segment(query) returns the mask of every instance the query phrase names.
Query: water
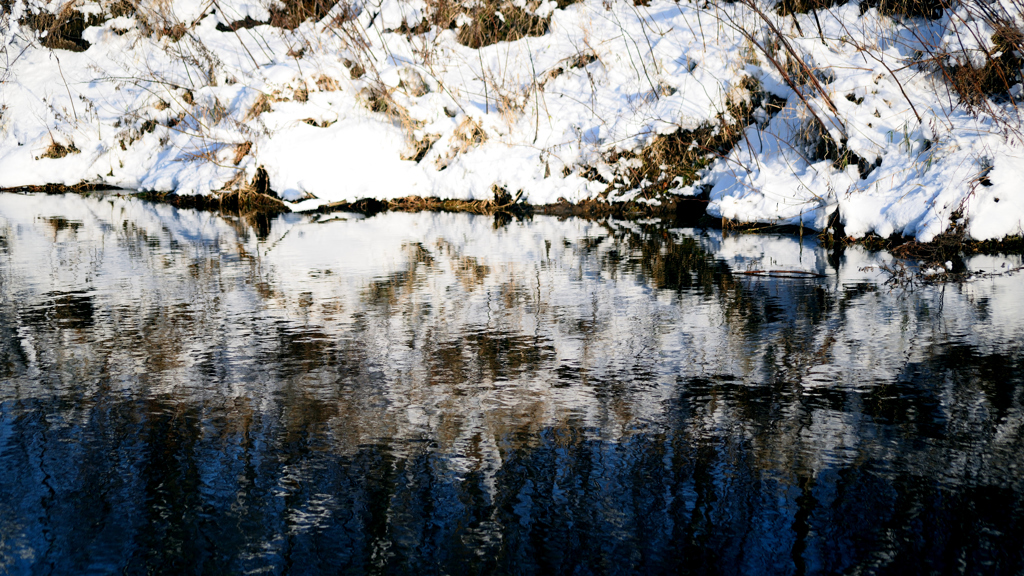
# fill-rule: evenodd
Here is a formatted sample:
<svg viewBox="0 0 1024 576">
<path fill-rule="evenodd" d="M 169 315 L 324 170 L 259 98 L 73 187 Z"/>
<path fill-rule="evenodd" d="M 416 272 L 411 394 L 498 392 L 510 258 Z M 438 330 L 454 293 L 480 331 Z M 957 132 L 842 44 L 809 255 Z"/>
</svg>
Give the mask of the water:
<svg viewBox="0 0 1024 576">
<path fill-rule="evenodd" d="M 0 574 L 214 573 L 615 574 L 1022 573 L 1024 569 L 1024 320 L 1020 257 L 976 257 L 967 266 L 992 275 L 966 283 L 891 289 L 885 283 L 890 256 L 853 248 L 829 254 L 808 237 L 733 235 L 647 223 L 599 222 L 541 217 L 504 224 L 487 217 L 446 214 L 291 216 L 249 221 L 120 198 L 4 194 L 0 207 Z M 814 272 L 795 278 L 764 278 L 743 273 L 754 269 Z"/>
</svg>

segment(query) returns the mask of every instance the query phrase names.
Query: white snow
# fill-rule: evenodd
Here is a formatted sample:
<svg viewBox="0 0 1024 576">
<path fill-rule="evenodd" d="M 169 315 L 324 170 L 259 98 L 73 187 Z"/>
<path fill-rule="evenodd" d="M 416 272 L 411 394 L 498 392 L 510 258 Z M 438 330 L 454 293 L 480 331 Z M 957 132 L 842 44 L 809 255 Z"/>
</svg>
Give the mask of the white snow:
<svg viewBox="0 0 1024 576">
<path fill-rule="evenodd" d="M 635 161 L 619 155 L 639 151 L 657 135 L 718 123 L 732 103 L 752 98 L 743 87 L 750 79 L 788 103 L 770 119 L 762 108 L 735 148 L 703 170 L 697 183 L 675 181 L 668 193 L 710 192 L 709 214 L 745 222 L 790 223 L 821 230 L 837 208 L 849 236 L 904 234 L 926 241 L 946 230 L 955 214 L 963 214 L 969 236 L 986 240 L 1024 232 L 1024 198 L 1017 192 L 1024 172 L 1024 152 L 1011 129 L 1016 101 L 988 104 L 999 116 L 967 112 L 934 69 L 913 64 L 927 45 L 947 47 L 952 61 L 980 63 L 994 49 L 992 28 L 961 7 L 934 21 L 886 16 L 853 2 L 807 15 L 780 16 L 769 3 L 707 5 L 654 0 L 646 7 L 623 1 L 586 0 L 558 10 L 552 2 L 522 4 L 551 19 L 547 34 L 472 49 L 457 43 L 457 31 L 434 27 L 416 36 L 396 30 L 404 24 L 414 28 L 430 15 L 423 0 L 387 0 L 374 4 L 338 4 L 324 19 L 290 30 L 264 25 L 224 32 L 216 29 L 240 20 L 268 21 L 278 0 L 140 1 L 136 15 L 110 18 L 82 33 L 90 48 L 80 53 L 43 47 L 40 35 L 23 22 L 28 14 L 58 11 L 62 3 L 18 0 L 0 20 L 6 64 L 0 75 L 0 187 L 91 182 L 133 189 L 205 194 L 251 179 L 259 165 L 268 169 L 272 187 L 290 202 L 317 197 L 321 202 L 414 195 L 461 199 L 490 199 L 494 185 L 506 188 L 534 205 L 607 196 L 612 200 L 636 199 L 640 190 L 612 189 L 588 173 L 610 181 L 636 169 Z M 806 82 L 795 91 L 762 51 L 770 25 L 784 33 L 823 89 Z M 824 131 L 874 168 L 863 179 L 856 163 L 844 166 L 814 156 L 815 134 Z M 77 0 L 76 9 L 101 18 L 110 11 L 108 0 Z M 999 3 L 1018 27 L 1024 19 Z M 55 143 L 70 153 L 52 159 Z"/>
</svg>

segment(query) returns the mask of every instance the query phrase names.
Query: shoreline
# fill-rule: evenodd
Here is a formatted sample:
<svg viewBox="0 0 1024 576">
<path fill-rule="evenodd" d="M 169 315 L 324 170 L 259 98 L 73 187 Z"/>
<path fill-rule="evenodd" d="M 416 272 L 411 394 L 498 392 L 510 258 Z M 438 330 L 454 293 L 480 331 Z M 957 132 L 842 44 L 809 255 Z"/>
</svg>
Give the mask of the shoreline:
<svg viewBox="0 0 1024 576">
<path fill-rule="evenodd" d="M 822 232 L 805 227 L 744 222 L 715 218 L 705 212 L 709 200 L 696 197 L 674 197 L 651 203 L 634 201 L 612 202 L 602 199 L 588 199 L 573 203 L 563 200 L 557 203 L 537 205 L 515 201 L 506 191 L 496 191 L 494 200 L 464 200 L 409 196 L 388 200 L 365 198 L 352 202 L 345 201 L 325 203 L 309 210 L 293 210 L 289 204 L 274 196 L 243 189 L 203 195 L 180 195 L 173 192 L 137 192 L 101 185 L 84 183 L 73 186 L 51 184 L 0 189 L 0 193 L 88 194 L 106 192 L 185 209 L 219 212 L 240 216 L 266 218 L 286 213 L 319 214 L 338 212 L 358 213 L 368 217 L 384 212 L 435 212 L 466 213 L 495 217 L 501 223 L 539 215 L 563 218 L 638 220 L 654 218 L 669 220 L 687 227 L 719 229 L 732 234 L 766 234 L 813 235 L 829 250 L 841 251 L 848 246 L 862 246 L 872 251 L 888 251 L 898 258 L 919 260 L 924 264 L 938 264 L 953 261 L 958 269 L 963 256 L 978 254 L 1024 254 L 1024 235 L 1011 235 L 995 240 L 976 240 L 965 237 L 964 227 L 955 227 L 927 242 L 895 234 L 885 239 L 871 232 L 860 238 L 845 235 L 839 223 L 837 232 L 833 226 L 838 219 L 836 214 L 831 215 L 829 228 Z"/>
</svg>

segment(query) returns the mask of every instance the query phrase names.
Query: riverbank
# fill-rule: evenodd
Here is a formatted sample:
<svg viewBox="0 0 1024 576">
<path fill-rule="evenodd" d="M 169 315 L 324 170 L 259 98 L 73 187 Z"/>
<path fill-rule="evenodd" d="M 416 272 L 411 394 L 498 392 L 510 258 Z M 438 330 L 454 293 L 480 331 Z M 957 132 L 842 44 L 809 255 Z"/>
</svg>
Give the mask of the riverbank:
<svg viewBox="0 0 1024 576">
<path fill-rule="evenodd" d="M 368 217 L 388 212 L 409 212 L 467 213 L 494 217 L 495 227 L 500 228 L 516 220 L 530 219 L 535 215 L 601 221 L 648 221 L 655 219 L 677 227 L 721 230 L 724 235 L 769 235 L 816 236 L 819 242 L 838 259 L 848 247 L 854 246 L 874 252 L 889 252 L 899 261 L 912 262 L 911 268 L 899 264 L 892 272 L 904 281 L 924 278 L 930 281 L 963 281 L 977 275 L 964 265 L 965 259 L 975 255 L 1024 255 L 1024 236 L 1014 235 L 995 240 L 980 241 L 967 237 L 962 228 L 952 228 L 927 242 L 895 234 L 885 239 L 873 233 L 857 238 L 845 234 L 839 214 L 833 214 L 830 226 L 824 232 L 790 225 L 753 224 L 712 217 L 707 212 L 708 200 L 699 198 L 680 198 L 671 203 L 618 202 L 614 204 L 598 199 L 571 204 L 567 202 L 534 206 L 497 189 L 494 199 L 471 201 L 410 196 L 386 201 L 366 198 L 355 201 L 323 204 L 307 210 L 296 210 L 276 197 L 247 190 L 184 196 L 172 193 L 137 192 L 128 194 L 121 190 L 102 190 L 49 186 L 0 191 L 5 192 L 43 192 L 48 194 L 71 193 L 88 195 L 93 192 L 140 199 L 177 208 L 203 210 L 240 218 L 255 229 L 258 235 L 266 235 L 272 218 L 286 213 L 311 214 L 350 213 Z"/>
<path fill-rule="evenodd" d="M 1023 233 L 1024 197 L 1017 189 L 1024 173 L 1019 111 L 1023 19 L 1011 0 L 981 10 L 969 2 L 950 8 L 939 2 L 741 2 L 719 5 L 666 2 L 483 2 L 388 0 L 377 5 L 330 1 L 100 2 L 5 2 L 0 27 L 8 59 L 0 105 L 0 187 L 41 189 L 119 187 L 198 204 L 258 201 L 302 211 L 339 208 L 504 211 L 523 204 L 552 214 L 642 216 L 702 212 L 729 227 L 791 226 L 870 243 L 874 237 L 928 244 L 952 234 L 974 243 L 1011 241 Z M 250 192 L 275 192 L 273 202 Z"/>
</svg>

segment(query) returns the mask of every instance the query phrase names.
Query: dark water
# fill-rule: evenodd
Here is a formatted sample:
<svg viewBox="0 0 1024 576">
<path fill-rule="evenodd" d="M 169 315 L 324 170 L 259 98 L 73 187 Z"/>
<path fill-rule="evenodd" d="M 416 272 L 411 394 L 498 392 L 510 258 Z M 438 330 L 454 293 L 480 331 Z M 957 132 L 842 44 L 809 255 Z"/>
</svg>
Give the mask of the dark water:
<svg viewBox="0 0 1024 576">
<path fill-rule="evenodd" d="M 256 223 L 117 198 L 0 194 L 0 574 L 204 573 L 619 574 L 1024 573 L 1024 297 L 1019 258 L 975 258 L 967 266 L 993 275 L 966 283 L 890 290 L 880 269 L 890 257 L 853 248 L 830 255 L 808 238 L 734 236 L 651 223 L 602 223 L 542 218 L 496 226 L 492 218 L 439 214 L 280 218 Z M 762 279 L 744 271 L 792 268 L 821 275 Z"/>
</svg>

